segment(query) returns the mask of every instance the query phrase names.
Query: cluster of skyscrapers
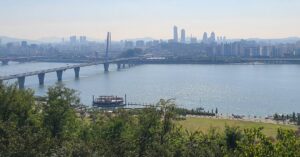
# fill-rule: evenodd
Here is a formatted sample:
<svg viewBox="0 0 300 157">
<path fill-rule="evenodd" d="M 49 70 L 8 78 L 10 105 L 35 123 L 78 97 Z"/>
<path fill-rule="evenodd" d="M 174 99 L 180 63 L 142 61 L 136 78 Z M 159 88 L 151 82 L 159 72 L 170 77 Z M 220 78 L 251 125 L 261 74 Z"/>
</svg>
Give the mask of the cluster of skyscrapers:
<svg viewBox="0 0 300 157">
<path fill-rule="evenodd" d="M 77 44 L 78 43 L 77 38 L 77 36 L 71 36 L 69 42 L 70 40 L 70 44 Z M 87 40 L 86 36 L 80 36 L 79 38 L 79 42 L 80 44 L 84 44 L 88 41 Z"/>
<path fill-rule="evenodd" d="M 226 41 L 226 37 L 224 36 L 217 36 L 217 38 L 214 32 L 211 32 L 210 36 L 209 38 L 207 32 L 204 32 L 202 39 L 203 44 L 204 43 L 209 43 L 220 42 L 224 42 Z M 175 26 L 173 28 L 173 39 L 169 40 L 169 42 L 177 43 L 181 42 L 179 43 L 187 43 L 186 37 L 186 33 L 185 29 L 181 29 L 181 37 L 179 42 L 178 28 L 179 27 Z M 192 36 L 191 35 L 189 42 L 192 43 L 196 43 L 198 42 L 197 38 Z M 200 42 L 201 42 L 201 40 L 198 41 Z"/>
<path fill-rule="evenodd" d="M 175 26 L 173 28 L 173 38 L 172 42 L 177 43 L 179 42 L 178 32 L 178 28 L 179 27 Z M 185 43 L 186 41 L 186 34 L 185 29 L 182 29 L 181 32 L 181 36 L 180 41 L 181 43 Z"/>
</svg>

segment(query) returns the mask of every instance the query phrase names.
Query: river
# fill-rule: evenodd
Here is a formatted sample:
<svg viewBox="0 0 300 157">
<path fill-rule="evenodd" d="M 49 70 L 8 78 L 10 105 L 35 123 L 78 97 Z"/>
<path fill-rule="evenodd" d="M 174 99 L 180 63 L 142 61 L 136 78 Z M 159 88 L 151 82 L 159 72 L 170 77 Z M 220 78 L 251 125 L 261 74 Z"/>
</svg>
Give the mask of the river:
<svg viewBox="0 0 300 157">
<path fill-rule="evenodd" d="M 219 112 L 249 115 L 269 115 L 276 112 L 283 113 L 300 112 L 300 65 L 213 65 L 177 65 L 140 65 L 118 71 L 116 65 L 110 65 L 110 72 L 104 74 L 103 65 L 94 66 L 81 68 L 79 80 L 75 80 L 74 71 L 70 70 L 65 71 L 63 75 L 63 82 L 66 86 L 79 91 L 82 102 L 87 105 L 91 105 L 92 96 L 105 95 L 114 95 L 123 96 L 127 94 L 128 102 L 143 103 L 153 103 L 158 102 L 160 98 L 168 99 L 174 98 L 178 106 L 192 108 L 203 107 L 210 110 L 218 108 Z M 16 63 L 10 62 L 10 65 L 0 65 L 0 76 L 58 67 L 66 65 L 65 63 L 42 63 L 38 62 L 24 63 Z M 25 87 L 34 89 L 37 95 L 43 95 L 47 92 L 47 87 L 55 84 L 57 80 L 56 73 L 48 73 L 45 77 L 45 86 L 39 86 L 37 76 L 26 77 L 25 83 Z M 10 80 L 10 84 L 17 80 Z"/>
</svg>

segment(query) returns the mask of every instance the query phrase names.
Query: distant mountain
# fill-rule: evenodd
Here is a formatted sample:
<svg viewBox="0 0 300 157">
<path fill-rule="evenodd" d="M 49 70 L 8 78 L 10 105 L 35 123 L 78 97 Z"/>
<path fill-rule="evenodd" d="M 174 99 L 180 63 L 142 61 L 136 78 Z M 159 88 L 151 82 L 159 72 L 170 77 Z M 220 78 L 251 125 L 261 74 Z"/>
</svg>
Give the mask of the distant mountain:
<svg viewBox="0 0 300 157">
<path fill-rule="evenodd" d="M 254 38 L 250 38 L 246 40 L 254 40 L 258 42 L 262 42 L 273 43 L 294 43 L 300 40 L 300 38 L 298 37 L 289 37 L 285 38 L 281 38 L 273 39 L 268 39 Z"/>
<path fill-rule="evenodd" d="M 62 42 L 63 38 L 65 42 L 68 42 L 69 41 L 69 37 L 44 37 L 46 38 L 42 38 L 38 39 L 39 42 L 48 43 L 55 43 Z M 127 40 L 131 41 L 135 41 L 134 42 L 138 40 L 151 41 L 155 39 L 148 37 L 144 37 L 146 38 L 140 38 L 124 39 L 123 41 Z M 104 39 L 97 38 L 87 37 L 88 42 L 89 41 L 98 42 L 103 42 L 106 40 Z M 119 40 L 116 40 L 112 39 L 112 42 L 119 42 Z M 79 36 L 77 36 L 77 40 L 79 40 Z"/>
<path fill-rule="evenodd" d="M 125 39 L 122 41 L 126 40 L 131 41 L 136 41 L 140 40 L 147 41 L 152 41 L 156 39 L 149 37 L 145 37 L 143 38 L 137 38 Z"/>
<path fill-rule="evenodd" d="M 43 38 L 39 38 L 37 41 L 44 43 L 57 43 L 62 42 L 63 38 L 65 41 L 69 39 L 69 38 L 55 37 L 45 37 Z"/>
<path fill-rule="evenodd" d="M 245 39 L 243 40 L 248 40 L 248 41 L 250 40 L 262 43 L 278 44 L 281 43 L 294 43 L 298 41 L 300 41 L 300 37 L 288 37 L 286 38 L 277 38 L 271 39 L 255 38 L 251 38 Z M 228 39 L 228 41 L 234 42 L 235 41 L 239 41 L 243 39 Z"/>
<path fill-rule="evenodd" d="M 60 43 L 64 39 L 65 43 L 69 41 L 69 37 L 46 37 L 35 40 L 31 40 L 19 38 L 3 36 L 0 36 L 0 37 L 2 44 L 5 44 L 9 42 L 16 42 L 27 41 L 29 44 L 34 43 Z M 289 37 L 285 38 L 269 39 L 257 38 L 253 38 L 243 39 L 246 40 L 253 40 L 262 43 L 278 44 L 279 43 L 294 43 L 298 41 L 300 41 L 300 37 Z M 148 41 L 152 41 L 156 39 L 149 37 L 145 37 L 143 38 L 132 38 L 124 39 L 123 41 L 127 40 L 129 41 L 133 41 L 135 42 L 139 40 L 143 40 L 147 42 Z M 100 39 L 87 37 L 88 42 L 89 41 L 100 42 L 105 42 L 105 39 Z M 237 39 L 227 39 L 227 41 L 231 42 L 243 40 L 241 39 L 235 38 Z M 113 42 L 119 42 L 119 40 L 113 40 Z M 79 40 L 79 36 L 77 36 L 77 40 Z M 189 40 L 189 38 L 186 39 Z M 199 41 L 201 40 L 200 38 Z"/>
<path fill-rule="evenodd" d="M 5 44 L 9 42 L 17 42 L 26 41 L 30 43 L 36 43 L 36 41 L 23 39 L 11 37 L 4 36 L 0 36 L 0 37 L 2 44 Z"/>
</svg>

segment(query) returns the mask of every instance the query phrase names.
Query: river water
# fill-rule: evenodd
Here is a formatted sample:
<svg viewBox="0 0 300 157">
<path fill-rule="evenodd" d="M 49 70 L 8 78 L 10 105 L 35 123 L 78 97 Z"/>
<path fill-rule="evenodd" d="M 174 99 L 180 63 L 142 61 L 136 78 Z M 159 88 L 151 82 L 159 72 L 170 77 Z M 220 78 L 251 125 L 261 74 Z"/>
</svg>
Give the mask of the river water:
<svg viewBox="0 0 300 157">
<path fill-rule="evenodd" d="M 155 103 L 161 98 L 167 99 L 174 98 L 179 106 L 191 108 L 203 107 L 210 110 L 217 107 L 219 112 L 249 115 L 268 115 L 276 112 L 283 113 L 300 112 L 300 65 L 259 65 L 140 65 L 118 71 L 115 65 L 110 65 L 110 72 L 104 74 L 103 65 L 93 66 L 81 68 L 79 81 L 74 79 L 74 70 L 68 70 L 63 73 L 63 82 L 66 86 L 79 91 L 82 102 L 87 105 L 91 105 L 92 99 L 92 95 L 114 95 L 123 96 L 127 94 L 128 102 L 141 103 Z M 58 67 L 68 65 L 64 63 L 43 63 L 33 62 L 31 63 L 11 63 L 5 66 L 0 66 L 0 76 Z M 55 84 L 57 80 L 56 73 L 48 73 L 45 77 L 45 86 L 39 86 L 37 76 L 26 77 L 25 83 L 25 87 L 34 89 L 37 95 L 43 95 L 47 92 L 47 87 Z M 10 80 L 10 84 L 17 80 Z"/>
</svg>

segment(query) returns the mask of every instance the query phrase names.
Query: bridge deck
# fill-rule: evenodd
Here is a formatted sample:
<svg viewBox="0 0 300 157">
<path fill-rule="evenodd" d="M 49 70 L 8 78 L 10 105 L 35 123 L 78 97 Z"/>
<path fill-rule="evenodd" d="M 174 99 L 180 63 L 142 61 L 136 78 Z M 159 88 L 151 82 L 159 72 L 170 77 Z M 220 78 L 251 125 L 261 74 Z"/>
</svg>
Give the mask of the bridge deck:
<svg viewBox="0 0 300 157">
<path fill-rule="evenodd" d="M 107 62 L 103 61 L 98 62 L 86 63 L 74 65 L 67 66 L 56 68 L 48 69 L 44 70 L 40 70 L 36 71 L 23 73 L 11 75 L 5 76 L 0 76 L 0 80 L 6 80 L 15 79 L 21 77 L 31 76 L 36 75 L 43 73 L 49 73 L 63 70 L 62 71 L 70 69 L 73 69 L 79 67 L 84 67 L 96 65 L 107 63 L 115 63 L 119 62 L 132 60 L 137 59 L 139 58 L 135 57 L 133 58 L 124 58 L 109 60 Z"/>
</svg>

